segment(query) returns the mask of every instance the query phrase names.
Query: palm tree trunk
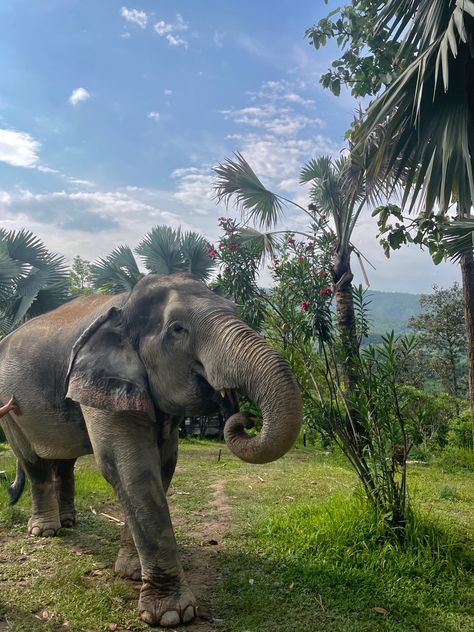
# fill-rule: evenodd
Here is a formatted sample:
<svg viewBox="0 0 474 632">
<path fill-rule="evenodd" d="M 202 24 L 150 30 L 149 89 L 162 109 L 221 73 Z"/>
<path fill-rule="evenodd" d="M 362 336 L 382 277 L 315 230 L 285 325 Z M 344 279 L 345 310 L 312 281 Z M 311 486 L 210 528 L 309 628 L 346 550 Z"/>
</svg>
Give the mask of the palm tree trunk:
<svg viewBox="0 0 474 632">
<path fill-rule="evenodd" d="M 474 262 L 473 253 L 463 256 L 460 263 L 462 275 L 463 296 L 465 320 L 467 349 L 468 376 L 469 394 L 471 414 L 473 438 L 473 450 L 474 448 Z"/>
<path fill-rule="evenodd" d="M 350 265 L 350 250 L 337 255 L 334 263 L 332 273 L 335 291 L 336 312 L 343 354 L 343 363 L 344 383 L 348 406 L 348 426 L 349 436 L 354 436 L 355 444 L 359 450 L 367 443 L 366 433 L 358 418 L 357 412 L 351 404 L 351 397 L 357 385 L 358 375 L 359 344 L 356 329 L 356 323 L 352 287 L 353 274 Z"/>
<path fill-rule="evenodd" d="M 356 330 L 356 325 L 355 314 L 352 290 L 352 284 L 353 276 L 350 265 L 350 252 L 338 255 L 333 267 L 332 273 L 335 290 L 336 313 L 342 344 L 344 355 L 344 361 L 348 368 L 347 374 L 345 377 L 345 385 L 349 392 L 354 384 L 354 360 L 358 358 L 359 354 L 359 347 Z"/>
</svg>

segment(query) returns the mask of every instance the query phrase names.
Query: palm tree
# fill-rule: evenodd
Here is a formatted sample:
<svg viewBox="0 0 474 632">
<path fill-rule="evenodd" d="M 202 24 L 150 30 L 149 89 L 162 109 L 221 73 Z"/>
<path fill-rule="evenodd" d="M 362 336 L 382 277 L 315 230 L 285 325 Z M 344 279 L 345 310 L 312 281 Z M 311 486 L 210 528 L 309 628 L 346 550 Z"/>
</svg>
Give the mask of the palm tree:
<svg viewBox="0 0 474 632">
<path fill-rule="evenodd" d="M 390 27 L 395 36 L 404 35 L 401 57 L 409 50 L 418 50 L 415 59 L 368 109 L 366 119 L 356 131 L 354 140 L 359 150 L 379 124 L 385 125 L 385 134 L 369 163 L 369 170 L 381 177 L 388 176 L 403 189 L 402 205 L 412 211 L 417 209 L 426 217 L 433 216 L 436 204 L 444 214 L 455 203 L 457 207 L 457 213 L 447 230 L 446 252 L 460 262 L 462 275 L 465 312 L 470 399 L 474 434 L 474 264 L 473 251 L 474 219 L 471 213 L 474 202 L 474 1 L 466 0 L 389 0 L 381 11 L 380 27 Z"/>
<path fill-rule="evenodd" d="M 368 198 L 366 181 L 363 170 L 354 165 L 348 156 L 335 160 L 325 156 L 309 161 L 303 168 L 300 175 L 300 184 L 311 183 L 309 195 L 311 203 L 307 209 L 284 197 L 265 188 L 243 156 L 237 153 L 234 161 L 229 159 L 215 168 L 217 178 L 215 187 L 218 200 L 228 204 L 232 201 L 240 207 L 245 221 L 253 221 L 263 227 L 275 229 L 288 204 L 293 205 L 308 216 L 309 232 L 291 231 L 312 240 L 316 231 L 322 228 L 328 232 L 328 239 L 332 246 L 332 274 L 335 296 L 337 317 L 344 357 L 344 373 L 346 392 L 349 397 L 357 382 L 356 367 L 359 351 L 352 287 L 351 254 L 361 255 L 351 242 L 351 236 L 361 212 Z M 263 233 L 246 229 L 241 232 L 244 239 L 260 239 L 263 247 L 270 251 L 276 235 L 288 233 L 288 230 Z M 332 217 L 334 229 L 327 228 L 325 216 Z M 353 420 L 357 428 L 356 415 L 352 414 Z M 363 428 L 358 427 L 359 434 Z"/>
<path fill-rule="evenodd" d="M 0 337 L 7 335 L 19 324 L 30 318 L 37 316 L 58 306 L 68 299 L 68 276 L 64 258 L 48 251 L 40 239 L 27 230 L 11 231 L 0 229 Z"/>
<path fill-rule="evenodd" d="M 167 226 L 156 226 L 144 237 L 135 250 L 147 271 L 156 274 L 171 274 L 175 272 L 190 272 L 202 280 L 208 279 L 214 267 L 214 263 L 209 255 L 210 245 L 204 237 L 194 232 L 188 232 L 182 233 L 180 228 L 175 230 Z M 131 249 L 127 246 L 119 246 L 108 256 L 99 260 L 91 266 L 91 274 L 93 286 L 97 289 L 113 294 L 131 290 L 134 286 L 144 275 Z"/>
</svg>

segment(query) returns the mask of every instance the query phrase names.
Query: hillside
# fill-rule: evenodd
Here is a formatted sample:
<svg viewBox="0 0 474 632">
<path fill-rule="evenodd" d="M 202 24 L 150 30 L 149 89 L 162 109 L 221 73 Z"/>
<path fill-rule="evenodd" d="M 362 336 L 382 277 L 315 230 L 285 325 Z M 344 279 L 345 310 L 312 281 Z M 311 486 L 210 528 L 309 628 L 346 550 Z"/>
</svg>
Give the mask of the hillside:
<svg viewBox="0 0 474 632">
<path fill-rule="evenodd" d="M 397 333 L 403 333 L 407 331 L 407 325 L 409 318 L 417 314 L 421 311 L 419 301 L 419 295 L 399 292 L 385 292 L 372 290 L 368 290 L 366 296 L 367 300 L 370 301 L 369 308 L 369 319 L 371 323 L 371 330 L 372 334 L 369 339 L 369 342 L 374 342 L 378 340 L 382 334 L 393 329 Z"/>
</svg>

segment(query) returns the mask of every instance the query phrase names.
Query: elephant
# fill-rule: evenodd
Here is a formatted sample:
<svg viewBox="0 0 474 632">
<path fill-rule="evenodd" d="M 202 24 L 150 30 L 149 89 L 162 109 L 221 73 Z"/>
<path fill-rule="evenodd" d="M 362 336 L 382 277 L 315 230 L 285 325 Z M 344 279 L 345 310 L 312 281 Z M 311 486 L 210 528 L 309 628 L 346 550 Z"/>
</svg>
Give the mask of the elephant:
<svg viewBox="0 0 474 632">
<path fill-rule="evenodd" d="M 302 422 L 302 404 L 299 388 L 286 362 L 237 316 L 235 304 L 211 291 L 204 283 L 186 272 L 165 276 L 151 274 L 143 277 L 129 293 L 81 296 L 48 313 L 28 321 L 0 342 L 0 401 L 7 401 L 14 392 L 16 405 L 0 421 L 19 463 L 19 476 L 23 469 L 30 483 L 33 513 L 28 523 L 28 533 L 35 536 L 55 536 L 62 526 L 72 527 L 76 519 L 74 504 L 74 465 L 77 458 L 93 452 L 101 474 L 111 484 L 121 504 L 126 524 L 114 570 L 123 576 L 142 580 L 138 613 L 147 624 L 169 627 L 192 621 L 196 615 L 196 600 L 187 584 L 178 556 L 166 495 L 177 461 L 179 421 L 185 416 L 208 415 L 219 412 L 227 419 L 224 434 L 229 450 L 248 463 L 267 463 L 280 457 L 292 447 Z M 260 433 L 252 436 L 245 431 L 253 425 L 249 415 L 239 411 L 236 390 L 244 393 L 261 407 L 263 423 Z M 23 486 L 21 479 L 13 496 L 17 498 Z"/>
</svg>

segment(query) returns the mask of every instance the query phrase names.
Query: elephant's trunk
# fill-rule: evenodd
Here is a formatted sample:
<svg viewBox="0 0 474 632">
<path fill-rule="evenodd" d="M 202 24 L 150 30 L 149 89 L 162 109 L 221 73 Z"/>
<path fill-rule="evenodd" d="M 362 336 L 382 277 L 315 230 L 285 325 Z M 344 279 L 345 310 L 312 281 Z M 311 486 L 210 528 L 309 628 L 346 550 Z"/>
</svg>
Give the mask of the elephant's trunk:
<svg viewBox="0 0 474 632">
<path fill-rule="evenodd" d="M 244 430 L 250 426 L 248 415 L 241 413 L 235 414 L 228 419 L 224 431 L 225 440 L 232 452 L 244 461 L 254 463 L 265 463 L 278 459 L 290 449 L 296 440 L 302 421 L 302 403 L 299 388 L 287 363 L 252 330 L 240 321 L 232 319 L 213 324 L 211 317 L 206 324 L 214 329 L 212 338 L 220 343 L 213 348 L 213 359 L 207 357 L 204 363 L 210 383 L 217 389 L 228 388 L 241 390 L 260 406 L 263 417 L 263 424 L 260 434 L 256 436 L 250 436 Z"/>
</svg>

